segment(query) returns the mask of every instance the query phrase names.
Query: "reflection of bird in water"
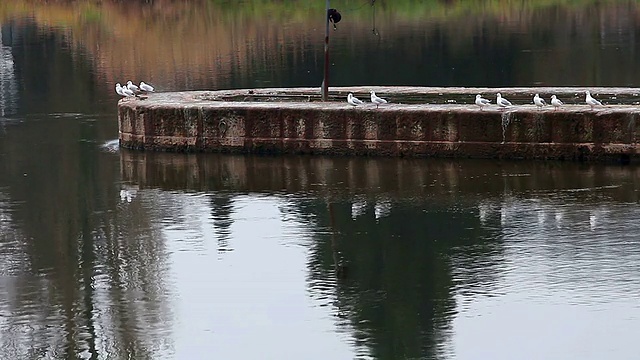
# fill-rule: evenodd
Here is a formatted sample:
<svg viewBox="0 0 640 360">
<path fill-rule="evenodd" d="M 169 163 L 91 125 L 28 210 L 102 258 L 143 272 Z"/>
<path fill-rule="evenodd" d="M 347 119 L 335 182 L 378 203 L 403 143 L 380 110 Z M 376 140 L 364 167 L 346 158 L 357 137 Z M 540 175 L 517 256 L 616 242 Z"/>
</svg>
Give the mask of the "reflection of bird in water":
<svg viewBox="0 0 640 360">
<path fill-rule="evenodd" d="M 488 205 L 482 203 L 478 205 L 478 215 L 481 225 L 486 225 L 487 219 L 489 214 L 490 208 Z"/>
<path fill-rule="evenodd" d="M 505 204 L 504 203 L 500 209 L 500 222 L 501 226 L 505 226 L 507 224 L 508 216 L 507 210 Z"/>
<path fill-rule="evenodd" d="M 604 221 L 605 220 L 608 213 L 608 210 L 604 209 L 592 209 L 591 211 L 590 209 L 589 222 L 590 230 L 593 231 L 603 225 Z"/>
<path fill-rule="evenodd" d="M 134 186 L 123 186 L 123 187 L 120 191 L 120 200 L 123 202 L 131 203 L 133 199 L 137 196 L 138 187 Z"/>
<path fill-rule="evenodd" d="M 363 215 L 366 211 L 367 207 L 366 199 L 354 199 L 356 200 L 352 203 L 351 210 L 351 215 L 352 219 L 354 219 L 359 216 Z"/>
<path fill-rule="evenodd" d="M 559 228 L 562 226 L 564 217 L 564 213 L 562 210 L 556 209 L 555 214 L 556 227 Z"/>
<path fill-rule="evenodd" d="M 539 226 L 544 226 L 547 221 L 547 214 L 545 210 L 543 209 L 538 209 L 537 214 L 537 221 Z"/>
<path fill-rule="evenodd" d="M 390 213 L 392 208 L 392 205 L 390 201 L 385 199 L 376 202 L 374 206 L 374 213 L 376 221 L 379 221 L 381 218 L 389 216 Z"/>
</svg>

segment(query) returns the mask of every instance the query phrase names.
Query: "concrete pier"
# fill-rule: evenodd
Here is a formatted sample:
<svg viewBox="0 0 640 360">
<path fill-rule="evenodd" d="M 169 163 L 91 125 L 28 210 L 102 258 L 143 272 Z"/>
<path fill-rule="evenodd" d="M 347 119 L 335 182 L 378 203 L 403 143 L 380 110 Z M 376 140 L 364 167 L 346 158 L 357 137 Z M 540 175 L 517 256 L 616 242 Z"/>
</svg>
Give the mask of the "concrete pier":
<svg viewBox="0 0 640 360">
<path fill-rule="evenodd" d="M 637 162 L 640 157 L 636 140 L 640 130 L 637 119 L 640 107 L 634 102 L 640 98 L 640 88 L 591 88 L 591 93 L 607 105 L 593 109 L 584 104 L 584 88 L 433 88 L 411 87 L 346 87 L 330 89 L 330 102 L 320 102 L 318 88 L 236 90 L 159 93 L 121 100 L 118 105 L 119 138 L 121 146 L 136 149 L 170 151 L 256 153 L 282 153 L 435 157 L 548 159 L 589 161 Z M 378 108 L 371 103 L 355 108 L 347 104 L 346 95 L 350 92 L 368 102 L 370 89 L 391 102 Z M 531 104 L 535 92 L 547 99 L 554 93 L 567 104 L 557 111 L 550 106 L 540 109 Z M 502 109 L 494 105 L 497 91 L 513 102 L 513 107 Z M 491 100 L 493 104 L 482 110 L 472 103 L 478 93 Z"/>
</svg>

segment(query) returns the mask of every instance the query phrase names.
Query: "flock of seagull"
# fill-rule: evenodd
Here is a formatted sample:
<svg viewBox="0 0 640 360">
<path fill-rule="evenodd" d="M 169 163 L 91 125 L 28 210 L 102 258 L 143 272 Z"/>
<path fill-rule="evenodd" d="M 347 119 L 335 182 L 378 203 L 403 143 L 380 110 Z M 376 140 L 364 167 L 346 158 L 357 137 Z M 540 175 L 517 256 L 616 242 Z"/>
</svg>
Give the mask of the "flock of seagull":
<svg viewBox="0 0 640 360">
<path fill-rule="evenodd" d="M 132 81 L 128 81 L 124 87 L 120 83 L 116 83 L 115 90 L 118 95 L 125 97 L 134 97 L 141 93 L 145 93 L 154 92 L 154 88 L 143 81 L 140 82 L 139 86 L 135 85 Z M 593 110 L 595 106 L 603 106 L 601 102 L 591 96 L 590 91 L 586 91 L 585 103 Z M 513 106 L 512 102 L 501 96 L 501 92 L 496 94 L 496 104 L 501 108 L 505 108 Z M 375 104 L 377 109 L 381 105 L 389 103 L 388 101 L 377 96 L 372 89 L 370 96 L 371 103 Z M 475 99 L 475 103 L 482 111 L 485 106 L 490 105 L 491 101 L 477 94 Z M 349 105 L 356 107 L 364 104 L 364 102 L 353 95 L 353 93 L 349 93 L 347 97 L 347 101 Z M 546 106 L 546 101 L 536 93 L 533 99 L 533 103 L 539 108 Z M 556 95 L 552 95 L 550 102 L 553 107 L 556 110 L 564 104 Z"/>
<path fill-rule="evenodd" d="M 141 93 L 154 92 L 154 88 L 150 85 L 145 83 L 144 81 L 140 82 L 139 86 L 135 85 L 132 81 L 128 81 L 124 87 L 120 83 L 116 83 L 115 88 L 116 93 L 121 96 L 126 97 L 133 97 Z"/>
<path fill-rule="evenodd" d="M 591 96 L 590 91 L 586 91 L 585 103 L 590 106 L 593 111 L 595 106 L 602 106 L 603 104 L 599 101 Z M 505 108 L 513 106 L 512 102 L 501 96 L 501 93 L 497 93 L 496 100 L 496 104 L 501 108 Z M 388 103 L 388 101 L 377 96 L 374 91 L 370 91 L 371 103 L 375 104 L 377 109 L 380 105 Z M 365 104 L 364 102 L 353 95 L 353 93 L 348 93 L 347 100 L 348 104 L 354 107 Z M 491 101 L 482 97 L 479 93 L 475 99 L 475 103 L 482 111 L 485 106 L 490 105 Z M 565 104 L 555 95 L 552 94 L 550 102 L 553 107 L 556 110 Z M 547 105 L 545 100 L 537 94 L 534 95 L 533 102 L 539 109 Z"/>
<path fill-rule="evenodd" d="M 380 107 L 379 106 L 379 105 L 386 104 L 388 101 L 384 99 L 377 96 L 374 91 L 370 91 L 370 98 L 372 103 L 376 104 L 376 108 Z M 364 104 L 364 102 L 356 97 L 351 93 L 349 93 L 347 97 L 347 102 L 351 105 L 355 107 Z"/>
<path fill-rule="evenodd" d="M 592 97 L 590 91 L 586 91 L 585 102 L 593 110 L 595 106 L 604 106 L 601 102 L 596 99 Z M 500 93 L 497 93 L 496 100 L 496 104 L 502 108 L 506 108 L 514 105 L 510 101 L 502 97 Z M 483 98 L 480 94 L 476 95 L 475 104 L 480 107 L 481 110 L 486 106 L 490 104 L 490 100 Z M 533 102 L 539 109 L 547 105 L 544 99 L 539 96 L 539 94 L 534 95 Z M 564 104 L 556 95 L 552 95 L 550 102 L 553 107 L 556 110 Z"/>
</svg>

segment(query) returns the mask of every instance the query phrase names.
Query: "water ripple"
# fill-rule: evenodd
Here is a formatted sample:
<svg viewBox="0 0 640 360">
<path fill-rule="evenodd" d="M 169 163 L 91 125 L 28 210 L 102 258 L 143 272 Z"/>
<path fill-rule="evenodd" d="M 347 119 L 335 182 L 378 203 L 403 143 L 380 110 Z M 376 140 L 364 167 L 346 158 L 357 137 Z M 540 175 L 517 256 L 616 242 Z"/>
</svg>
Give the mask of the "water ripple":
<svg viewBox="0 0 640 360">
<path fill-rule="evenodd" d="M 106 152 L 112 153 L 116 153 L 120 150 L 119 143 L 119 139 L 115 139 L 106 142 L 101 145 L 101 149 Z"/>
</svg>

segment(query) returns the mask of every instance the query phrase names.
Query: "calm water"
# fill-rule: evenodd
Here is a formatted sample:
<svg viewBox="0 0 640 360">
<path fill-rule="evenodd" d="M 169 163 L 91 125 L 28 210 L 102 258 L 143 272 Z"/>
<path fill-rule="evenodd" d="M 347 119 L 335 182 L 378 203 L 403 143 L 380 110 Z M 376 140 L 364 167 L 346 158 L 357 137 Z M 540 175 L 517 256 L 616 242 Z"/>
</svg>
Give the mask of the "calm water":
<svg viewBox="0 0 640 360">
<path fill-rule="evenodd" d="M 149 5 L 103 1 L 101 5 L 1 1 L 0 12 L 0 359 L 402 359 L 636 359 L 640 322 L 640 168 L 582 164 L 480 161 L 157 154 L 118 150 L 114 82 L 147 80 L 162 91 L 273 86 L 320 86 L 322 70 L 323 1 L 156 1 Z M 640 86 L 638 40 L 640 9 L 635 2 L 507 1 L 424 2 L 418 1 L 332 1 L 344 17 L 332 35 L 332 85 L 389 84 L 494 86 L 533 85 Z"/>
</svg>

